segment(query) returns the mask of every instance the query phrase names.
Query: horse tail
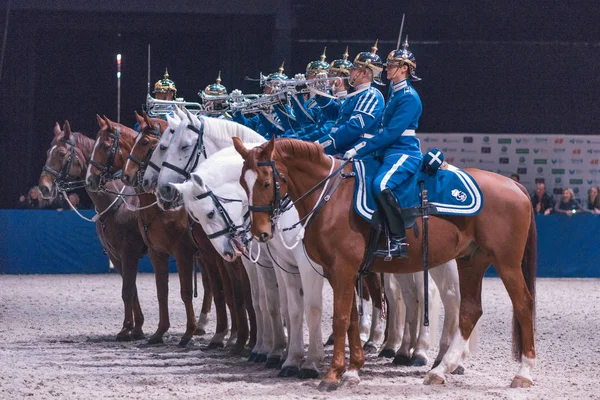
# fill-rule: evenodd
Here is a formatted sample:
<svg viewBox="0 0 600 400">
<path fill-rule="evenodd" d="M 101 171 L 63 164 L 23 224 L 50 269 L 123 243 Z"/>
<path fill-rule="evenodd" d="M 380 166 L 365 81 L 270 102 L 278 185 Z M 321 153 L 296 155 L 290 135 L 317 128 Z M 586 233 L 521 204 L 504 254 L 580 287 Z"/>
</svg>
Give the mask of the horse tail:
<svg viewBox="0 0 600 400">
<path fill-rule="evenodd" d="M 533 332 L 535 332 L 536 286 L 537 248 L 537 234 L 535 218 L 535 213 L 531 209 L 531 216 L 527 239 L 524 253 L 521 264 L 521 268 L 527 288 L 532 298 L 532 302 L 531 306 L 532 310 Z M 516 318 L 513 310 L 513 355 L 517 361 L 521 361 L 522 351 L 522 341 L 521 328 L 520 324 Z M 521 186 L 521 188 L 527 196 L 529 196 L 525 188 Z"/>
</svg>

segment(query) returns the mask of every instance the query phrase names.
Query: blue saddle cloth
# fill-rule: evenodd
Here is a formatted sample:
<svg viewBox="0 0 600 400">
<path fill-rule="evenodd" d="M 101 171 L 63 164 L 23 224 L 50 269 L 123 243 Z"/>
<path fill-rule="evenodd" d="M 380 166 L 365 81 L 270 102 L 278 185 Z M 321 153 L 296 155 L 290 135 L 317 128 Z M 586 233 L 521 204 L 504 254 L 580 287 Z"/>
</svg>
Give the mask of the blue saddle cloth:
<svg viewBox="0 0 600 400">
<path fill-rule="evenodd" d="M 447 215 L 474 216 L 483 208 L 483 194 L 474 179 L 465 171 L 449 165 L 447 170 L 438 170 L 434 173 L 418 172 L 395 189 L 394 193 L 402 209 L 406 209 L 421 206 L 420 190 L 418 182 L 424 180 L 424 186 L 428 193 L 429 203 L 435 207 L 435 212 L 428 212 Z M 370 156 L 362 159 L 353 161 L 353 167 L 356 174 L 356 181 L 354 193 L 354 209 L 361 217 L 370 222 L 377 207 L 372 188 L 374 178 L 381 163 Z"/>
</svg>

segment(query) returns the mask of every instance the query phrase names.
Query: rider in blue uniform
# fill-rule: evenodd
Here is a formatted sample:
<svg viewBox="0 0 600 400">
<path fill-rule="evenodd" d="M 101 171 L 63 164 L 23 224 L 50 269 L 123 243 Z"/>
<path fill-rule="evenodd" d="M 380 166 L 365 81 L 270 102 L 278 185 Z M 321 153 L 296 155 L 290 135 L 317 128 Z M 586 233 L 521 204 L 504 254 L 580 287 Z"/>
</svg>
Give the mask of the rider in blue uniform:
<svg viewBox="0 0 600 400">
<path fill-rule="evenodd" d="M 420 98 L 410 82 L 421 80 L 415 75 L 416 61 L 414 56 L 408 49 L 408 43 L 406 39 L 402 49 L 394 50 L 388 55 L 386 69 L 388 78 L 391 82 L 390 95 L 385 109 L 381 128 L 377 134 L 371 138 L 367 138 L 354 145 L 354 147 L 346 152 L 345 158 L 360 157 L 374 152 L 383 153 L 383 164 L 379 169 L 374 180 L 374 192 L 376 196 L 380 212 L 385 215 L 390 235 L 390 247 L 389 252 L 391 257 L 407 258 L 405 230 L 399 204 L 392 191 L 417 171 L 421 163 L 421 156 L 420 143 L 415 134 L 422 111 L 422 106 Z M 376 255 L 384 257 L 388 255 L 388 251 L 379 250 Z"/>
<path fill-rule="evenodd" d="M 380 57 L 376 54 L 377 46 L 377 41 L 370 52 L 362 52 L 357 55 L 349 71 L 349 83 L 355 91 L 348 95 L 340 109 L 338 118 L 330 133 L 322 137 L 318 140 L 327 154 L 343 154 L 359 142 L 374 135 L 379 127 L 385 104 L 383 96 L 379 90 L 372 86 L 373 82 L 381 84 L 380 76 L 383 69 L 383 64 Z"/>
<path fill-rule="evenodd" d="M 153 93 L 155 94 L 155 99 L 158 100 L 172 101 L 176 99 L 177 89 L 175 84 L 176 83 L 169 79 L 168 69 L 166 68 L 162 79 L 158 80 L 154 85 Z M 134 126 L 134 130 L 139 131 L 139 124 L 137 121 Z M 158 117 L 166 121 L 166 115 L 162 115 Z M 147 105 L 142 105 L 143 109 L 147 110 Z"/>
<path fill-rule="evenodd" d="M 200 94 L 203 101 L 204 105 L 208 106 L 216 113 L 209 115 L 212 117 L 231 120 L 232 118 L 230 114 L 226 111 L 228 108 L 228 101 L 226 97 L 228 93 L 226 87 L 221 84 L 221 71 L 219 71 L 216 82 L 209 85 Z"/>
<path fill-rule="evenodd" d="M 331 95 L 337 98 L 333 99 L 322 96 L 315 96 L 315 101 L 322 110 L 320 120 L 315 124 L 304 128 L 302 133 L 299 138 L 301 140 L 310 141 L 314 141 L 319 139 L 330 132 L 338 118 L 340 109 L 347 95 L 350 88 L 348 80 L 353 63 L 348 60 L 348 49 L 347 47 L 342 59 L 334 60 L 330 65 L 328 73 L 328 78 L 337 77 L 342 79 L 332 86 L 332 90 Z"/>
</svg>

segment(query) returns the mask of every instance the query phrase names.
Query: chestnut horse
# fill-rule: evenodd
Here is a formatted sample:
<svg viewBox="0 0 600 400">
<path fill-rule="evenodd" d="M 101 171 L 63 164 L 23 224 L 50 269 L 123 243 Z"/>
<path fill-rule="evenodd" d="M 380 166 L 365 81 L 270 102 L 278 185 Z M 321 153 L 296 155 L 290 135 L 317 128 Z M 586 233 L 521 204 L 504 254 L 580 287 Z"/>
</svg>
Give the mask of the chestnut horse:
<svg viewBox="0 0 600 400">
<path fill-rule="evenodd" d="M 88 194 L 94 203 L 96 210 L 100 215 L 96 222 L 96 230 L 99 238 L 109 258 L 122 277 L 122 298 L 124 305 L 124 319 L 122 328 L 115 338 L 119 341 L 138 340 L 144 337 L 142 327 L 144 320 L 137 293 L 136 281 L 139 259 L 145 254 L 146 248 L 137 226 L 137 215 L 122 204 L 125 200 L 137 207 L 137 198 L 117 199 L 116 195 L 92 192 L 88 190 Z M 78 132 L 71 132 L 69 121 L 65 121 L 63 129 L 56 123 L 54 130 L 54 137 L 51 144 L 43 171 L 40 176 L 39 185 L 42 195 L 46 198 L 52 198 L 70 182 L 84 179 L 94 146 L 94 141 Z M 121 186 L 117 181 L 108 186 L 115 191 Z M 128 190 L 124 193 L 131 194 L 132 190 Z"/>
<path fill-rule="evenodd" d="M 303 239 L 310 258 L 322 265 L 333 289 L 334 297 L 334 353 L 330 369 L 319 385 L 320 390 L 336 390 L 343 373 L 348 384 L 359 383 L 358 372 L 364 363 L 364 353 L 360 344 L 354 295 L 354 286 L 370 235 L 370 225 L 355 213 L 352 205 L 355 180 L 345 179 L 341 172 L 352 173 L 352 166 L 347 163 L 338 171 L 343 162 L 325 155 L 320 145 L 288 139 L 272 140 L 267 144 L 248 150 L 239 139 L 233 138 L 236 149 L 245 160 L 240 181 L 249 194 L 249 200 L 252 207 L 252 234 L 264 243 L 272 238 L 272 229 L 281 210 L 281 199 L 288 194 L 303 219 L 312 216 Z M 486 270 L 492 263 L 505 286 L 513 304 L 513 355 L 522 362 L 520 368 L 510 387 L 529 387 L 532 383 L 531 370 L 535 363 L 534 334 L 536 245 L 535 221 L 528 194 L 524 187 L 508 178 L 484 170 L 468 169 L 484 194 L 485 204 L 481 211 L 473 217 L 430 216 L 429 265 L 438 266 L 452 259 L 457 259 L 461 297 L 459 328 L 440 364 L 426 374 L 424 384 L 440 384 L 445 382 L 445 374 L 453 371 L 458 365 L 473 329 L 482 314 L 481 295 L 482 282 Z M 409 259 L 394 259 L 390 263 L 378 258 L 373 265 L 374 272 L 407 273 L 417 272 L 423 268 L 422 241 L 412 232 L 407 235 Z M 348 371 L 345 365 L 345 336 L 347 331 L 349 340 L 350 357 Z M 318 184 L 330 175 L 328 195 L 321 201 L 324 191 Z M 324 205 L 317 214 L 313 215 L 318 202 Z M 314 191 L 306 196 L 301 197 L 315 187 Z"/>
<path fill-rule="evenodd" d="M 152 244 L 158 243 L 170 252 L 183 245 L 191 246 L 195 251 L 199 249 L 198 255 L 202 266 L 201 270 L 206 276 L 215 297 L 217 316 L 217 329 L 208 346 L 210 348 L 223 346 L 223 340 L 227 332 L 227 317 L 225 302 L 229 305 L 232 321 L 232 333 L 229 343 L 236 342 L 231 352 L 238 354 L 242 352 L 249 337 L 252 347 L 256 340 L 255 319 L 251 303 L 248 306 L 251 328 L 249 332 L 246 317 L 244 296 L 239 295 L 245 292 L 249 293 L 249 287 L 244 285 L 244 278 L 239 265 L 231 265 L 226 268 L 218 268 L 224 264 L 201 228 L 195 224 L 190 227 L 187 214 L 183 208 L 170 211 L 162 211 L 155 205 L 148 209 L 140 210 L 140 220 L 153 222 L 147 225 L 147 236 Z M 152 120 L 145 115 L 137 119 L 142 131 L 140 135 L 133 136 L 137 133 L 129 130 L 122 131 L 119 140 L 128 163 L 124 164 L 124 182 L 140 184 L 138 177 L 143 173 L 143 169 L 148 166 L 148 161 L 162 134 L 169 128 L 167 122 L 160 120 Z M 142 207 L 155 203 L 156 198 L 153 194 L 145 193 L 141 187 L 137 186 L 136 191 L 140 197 Z M 165 216 L 171 216 L 171 221 L 166 221 Z M 191 274 L 189 283 L 191 286 Z"/>
</svg>

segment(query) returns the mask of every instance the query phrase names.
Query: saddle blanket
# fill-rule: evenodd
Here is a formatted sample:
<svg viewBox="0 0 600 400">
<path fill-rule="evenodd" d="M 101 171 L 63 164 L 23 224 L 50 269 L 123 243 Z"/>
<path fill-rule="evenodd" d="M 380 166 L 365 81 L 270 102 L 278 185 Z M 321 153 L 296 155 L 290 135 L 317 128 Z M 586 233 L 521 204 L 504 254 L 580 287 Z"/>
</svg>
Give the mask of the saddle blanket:
<svg viewBox="0 0 600 400">
<path fill-rule="evenodd" d="M 436 211 L 429 211 L 430 214 L 434 213 L 447 215 L 474 216 L 482 209 L 484 200 L 483 195 L 477 183 L 467 172 L 453 166 L 449 165 L 447 170 L 438 169 L 434 174 L 419 171 L 393 191 L 402 209 L 417 207 L 421 205 L 421 194 L 418 182 L 424 180 L 424 187 L 428 192 L 429 204 L 435 207 Z M 361 217 L 370 222 L 377 207 L 372 188 L 376 173 L 381 163 L 372 157 L 366 157 L 352 162 L 356 178 L 354 193 L 354 209 Z"/>
</svg>

